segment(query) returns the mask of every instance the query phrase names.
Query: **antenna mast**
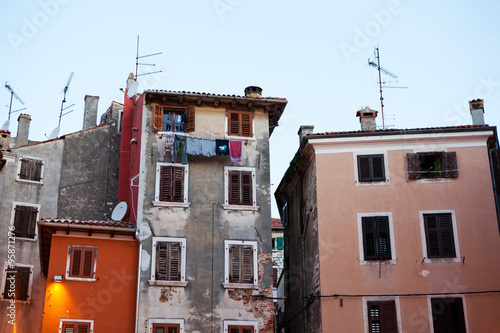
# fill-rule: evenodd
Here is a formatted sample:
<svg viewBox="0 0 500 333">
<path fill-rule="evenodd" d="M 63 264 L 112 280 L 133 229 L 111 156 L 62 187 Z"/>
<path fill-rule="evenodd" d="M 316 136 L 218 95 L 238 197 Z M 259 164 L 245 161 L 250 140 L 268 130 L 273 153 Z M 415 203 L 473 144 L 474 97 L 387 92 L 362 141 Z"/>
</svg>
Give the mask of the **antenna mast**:
<svg viewBox="0 0 500 333">
<path fill-rule="evenodd" d="M 13 90 L 10 85 L 9 86 L 7 82 L 5 84 L 5 88 L 9 91 L 11 95 L 9 108 L 8 119 L 3 125 L 2 128 L 4 130 L 8 130 L 10 125 L 10 117 L 12 112 L 16 112 L 19 111 L 26 109 L 26 108 L 21 109 L 13 111 L 10 109 L 12 109 L 12 105 L 13 97 L 15 97 L 22 105 L 26 105 L 25 104 L 20 98 Z"/>
<path fill-rule="evenodd" d="M 63 91 L 64 92 L 64 96 L 62 101 L 60 113 L 59 118 L 58 128 L 60 128 L 60 125 L 62 116 L 63 116 L 73 111 L 73 110 L 70 111 L 63 114 L 63 111 L 75 105 L 76 104 L 73 104 L 65 108 L 64 109 L 64 104 L 66 101 L 66 94 L 68 90 L 69 86 L 70 83 L 74 74 L 74 72 L 71 72 L 70 77 L 69 75 L 68 81 Z"/>
<path fill-rule="evenodd" d="M 138 74 L 138 67 L 139 65 L 148 66 L 155 66 L 155 64 L 139 63 L 139 59 L 142 58 L 158 55 L 160 55 L 163 53 L 161 52 L 147 55 L 139 56 L 139 35 L 137 38 L 137 45 L 136 64 L 136 71 L 135 78 L 137 81 L 137 77 L 141 75 L 146 75 L 158 73 L 162 72 L 162 70 L 146 73 Z"/>
<path fill-rule="evenodd" d="M 377 63 L 373 62 L 368 59 L 368 64 L 378 70 L 378 82 L 380 93 L 381 112 L 382 116 L 382 128 L 385 129 L 384 106 L 383 89 L 383 85 L 386 83 L 382 81 L 381 76 L 382 73 L 394 79 L 396 79 L 396 83 L 398 77 L 394 74 L 388 70 L 380 66 L 380 61 L 379 50 L 378 45 L 375 49 L 374 54 L 376 58 L 377 62 Z M 408 87 L 387 86 L 385 87 L 388 88 L 406 88 Z"/>
</svg>

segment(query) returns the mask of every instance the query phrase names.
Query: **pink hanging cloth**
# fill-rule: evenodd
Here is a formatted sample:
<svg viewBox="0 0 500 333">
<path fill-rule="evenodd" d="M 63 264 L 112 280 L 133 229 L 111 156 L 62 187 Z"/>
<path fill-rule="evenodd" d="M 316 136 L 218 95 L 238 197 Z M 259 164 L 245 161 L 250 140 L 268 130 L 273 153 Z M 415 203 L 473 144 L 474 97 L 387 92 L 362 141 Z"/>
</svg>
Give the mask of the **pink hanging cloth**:
<svg viewBox="0 0 500 333">
<path fill-rule="evenodd" d="M 229 140 L 230 156 L 230 158 L 232 162 L 241 162 L 242 160 L 242 141 Z"/>
</svg>

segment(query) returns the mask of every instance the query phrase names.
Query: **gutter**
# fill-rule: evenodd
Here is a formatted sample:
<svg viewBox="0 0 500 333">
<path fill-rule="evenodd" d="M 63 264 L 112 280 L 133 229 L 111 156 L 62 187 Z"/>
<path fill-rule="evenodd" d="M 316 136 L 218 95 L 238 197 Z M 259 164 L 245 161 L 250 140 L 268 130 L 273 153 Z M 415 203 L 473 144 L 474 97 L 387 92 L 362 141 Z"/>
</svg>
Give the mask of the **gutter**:
<svg viewBox="0 0 500 333">
<path fill-rule="evenodd" d="M 45 222 L 40 221 L 38 224 L 39 225 L 52 228 L 58 230 L 82 231 L 88 230 L 95 231 L 105 231 L 124 234 L 136 234 L 136 228 L 113 227 L 107 226 L 98 226 L 86 224 L 63 223 Z"/>
<path fill-rule="evenodd" d="M 287 104 L 288 101 L 286 100 L 267 98 L 250 98 L 234 95 L 233 96 L 227 95 L 201 94 L 197 93 L 183 92 L 169 92 L 158 90 L 147 90 L 143 92 L 146 94 L 157 94 L 173 96 L 181 96 L 199 98 L 223 99 L 228 100 L 233 100 L 251 102 L 277 103 L 282 104 Z"/>
</svg>

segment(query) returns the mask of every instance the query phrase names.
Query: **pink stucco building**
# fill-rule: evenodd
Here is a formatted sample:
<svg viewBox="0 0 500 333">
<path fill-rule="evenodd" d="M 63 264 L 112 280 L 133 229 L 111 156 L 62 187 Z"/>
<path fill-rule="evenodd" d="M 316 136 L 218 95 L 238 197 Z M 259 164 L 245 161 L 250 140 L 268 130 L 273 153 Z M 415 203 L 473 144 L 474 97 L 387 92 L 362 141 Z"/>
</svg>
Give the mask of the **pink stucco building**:
<svg viewBox="0 0 500 333">
<path fill-rule="evenodd" d="M 420 129 L 392 130 L 373 130 L 377 112 L 367 108 L 358 112 L 363 130 L 347 132 L 313 133 L 313 126 L 302 126 L 299 131 L 300 147 L 275 194 L 284 226 L 285 249 L 284 290 L 286 298 L 284 328 L 286 332 L 500 332 L 500 247 L 497 185 L 499 180 L 498 145 L 496 127 L 484 125 L 482 99 L 470 102 L 474 125 Z"/>
</svg>

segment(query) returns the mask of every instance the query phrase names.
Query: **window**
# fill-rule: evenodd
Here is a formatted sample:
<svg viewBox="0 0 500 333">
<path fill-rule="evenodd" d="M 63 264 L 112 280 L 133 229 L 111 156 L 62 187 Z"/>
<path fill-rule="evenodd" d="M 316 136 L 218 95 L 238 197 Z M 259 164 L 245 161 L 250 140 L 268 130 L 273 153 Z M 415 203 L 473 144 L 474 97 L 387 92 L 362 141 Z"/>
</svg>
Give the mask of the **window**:
<svg viewBox="0 0 500 333">
<path fill-rule="evenodd" d="M 195 110 L 194 106 L 190 106 L 185 108 L 162 106 L 157 104 L 153 104 L 154 113 L 153 116 L 153 129 L 160 131 L 175 132 L 191 132 L 195 130 Z"/>
<path fill-rule="evenodd" d="M 227 130 L 227 136 L 246 137 L 253 137 L 253 112 L 247 111 L 227 111 L 227 119 L 228 123 Z"/>
<path fill-rule="evenodd" d="M 419 153 L 411 153 L 407 154 L 407 159 L 408 175 L 409 179 L 434 178 L 458 178 L 458 172 L 456 152 L 421 152 Z"/>
<path fill-rule="evenodd" d="M 188 173 L 189 167 L 186 165 L 160 162 L 162 163 L 157 163 L 156 178 L 155 201 L 153 204 L 157 206 L 181 206 L 183 207 L 188 205 Z"/>
<path fill-rule="evenodd" d="M 153 333 L 179 333 L 180 331 L 180 325 L 178 324 L 153 324 Z"/>
<path fill-rule="evenodd" d="M 272 238 L 272 249 L 275 250 L 283 250 L 284 246 L 283 245 L 283 237 L 276 237 Z"/>
<path fill-rule="evenodd" d="M 2 281 L 2 299 L 13 299 L 17 301 L 31 301 L 31 297 L 32 275 L 33 266 L 27 265 L 18 265 L 12 266 L 5 262 L 4 277 Z"/>
<path fill-rule="evenodd" d="M 388 216 L 374 216 L 370 217 L 362 217 L 363 244 L 364 254 L 364 260 L 388 260 L 392 259 L 391 251 L 390 232 Z"/>
<path fill-rule="evenodd" d="M 257 210 L 255 196 L 256 196 L 255 173 L 254 168 L 236 167 L 225 167 L 225 209 L 244 209 Z"/>
<path fill-rule="evenodd" d="M 254 333 L 254 329 L 253 326 L 229 326 L 228 329 L 229 333 Z"/>
<path fill-rule="evenodd" d="M 153 237 L 153 256 L 150 285 L 162 285 L 187 286 L 185 279 L 186 253 L 186 238 Z"/>
<path fill-rule="evenodd" d="M 69 245 L 67 266 L 66 279 L 72 280 L 70 279 L 89 280 L 94 281 L 95 277 L 96 263 L 97 247 L 89 246 Z"/>
<path fill-rule="evenodd" d="M 36 238 L 37 226 L 36 222 L 37 222 L 39 215 L 39 211 L 40 205 L 34 204 L 29 204 L 13 202 L 13 212 L 11 221 L 11 225 L 15 226 L 14 232 L 16 237 L 19 238 L 30 239 L 34 240 Z"/>
<path fill-rule="evenodd" d="M 225 287 L 242 288 L 248 287 L 253 288 L 257 283 L 257 242 L 253 241 L 247 241 L 225 240 Z"/>
<path fill-rule="evenodd" d="M 16 179 L 18 181 L 28 182 L 41 184 L 42 182 L 44 167 L 44 163 L 41 159 L 29 158 L 25 157 L 19 159 L 18 171 Z"/>
<path fill-rule="evenodd" d="M 454 298 L 431 298 L 432 318 L 434 333 L 444 333 L 449 332 L 466 333 L 466 328 L 462 297 L 456 297 Z"/>
<path fill-rule="evenodd" d="M 396 264 L 396 255 L 394 237 L 393 220 L 391 212 L 378 212 L 376 213 L 358 213 L 357 216 L 360 264 L 365 265 L 370 264 L 371 261 L 376 260 L 391 260 L 391 264 Z"/>
<path fill-rule="evenodd" d="M 224 333 L 258 333 L 258 326 L 256 322 L 243 320 L 224 320 Z"/>
<path fill-rule="evenodd" d="M 442 213 L 440 214 L 424 214 L 424 220 L 426 240 L 427 258 L 450 258 L 456 257 L 452 218 L 451 213 Z"/>
<path fill-rule="evenodd" d="M 67 319 L 61 319 L 60 321 L 59 332 L 66 333 L 89 333 L 93 332 L 93 321 L 91 320 L 68 319 Z"/>
<path fill-rule="evenodd" d="M 395 301 L 389 300 L 391 301 L 367 301 L 368 325 L 369 333 L 398 333 L 398 325 L 397 321 Z"/>
<path fill-rule="evenodd" d="M 382 181 L 386 180 L 385 174 L 384 159 L 384 154 L 379 154 L 375 155 L 357 155 L 358 173 L 358 180 L 361 182 Z"/>
</svg>

